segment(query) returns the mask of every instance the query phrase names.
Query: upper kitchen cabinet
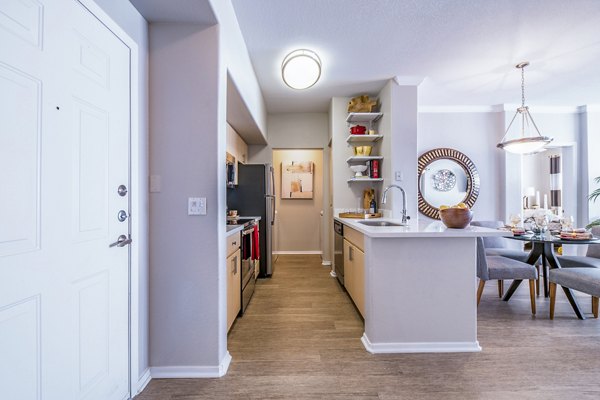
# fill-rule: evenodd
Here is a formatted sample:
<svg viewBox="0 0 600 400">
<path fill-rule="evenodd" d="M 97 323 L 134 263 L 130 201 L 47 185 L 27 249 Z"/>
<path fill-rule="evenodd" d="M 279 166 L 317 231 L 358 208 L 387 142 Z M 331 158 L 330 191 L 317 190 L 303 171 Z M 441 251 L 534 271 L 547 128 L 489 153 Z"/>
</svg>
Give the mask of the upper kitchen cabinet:
<svg viewBox="0 0 600 400">
<path fill-rule="evenodd" d="M 227 142 L 226 146 L 227 152 L 226 158 L 227 166 L 227 178 L 228 186 L 237 185 L 238 181 L 237 178 L 238 162 L 246 163 L 248 151 L 248 146 L 245 142 L 231 125 L 227 124 Z"/>
</svg>

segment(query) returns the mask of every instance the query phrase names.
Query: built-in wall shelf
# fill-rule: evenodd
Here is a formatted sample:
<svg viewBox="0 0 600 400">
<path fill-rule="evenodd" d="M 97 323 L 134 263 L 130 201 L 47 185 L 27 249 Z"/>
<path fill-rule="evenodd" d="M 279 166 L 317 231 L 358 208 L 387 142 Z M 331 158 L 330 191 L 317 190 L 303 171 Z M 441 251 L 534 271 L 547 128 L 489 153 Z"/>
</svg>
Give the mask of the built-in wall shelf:
<svg viewBox="0 0 600 400">
<path fill-rule="evenodd" d="M 349 113 L 346 120 L 347 123 L 363 123 L 368 122 L 370 123 L 378 121 L 383 115 L 383 113 Z"/>
<path fill-rule="evenodd" d="M 383 138 L 383 135 L 366 135 L 368 134 L 361 135 L 353 134 L 355 135 L 350 134 L 352 135 L 349 135 L 347 139 L 346 138 L 347 143 L 373 143 L 378 141 Z"/>
<path fill-rule="evenodd" d="M 348 183 L 359 182 L 379 182 L 383 181 L 383 178 L 352 178 L 347 180 Z"/>
<path fill-rule="evenodd" d="M 383 156 L 353 156 L 346 159 L 347 163 L 362 162 L 364 162 L 372 160 L 383 160 Z"/>
</svg>

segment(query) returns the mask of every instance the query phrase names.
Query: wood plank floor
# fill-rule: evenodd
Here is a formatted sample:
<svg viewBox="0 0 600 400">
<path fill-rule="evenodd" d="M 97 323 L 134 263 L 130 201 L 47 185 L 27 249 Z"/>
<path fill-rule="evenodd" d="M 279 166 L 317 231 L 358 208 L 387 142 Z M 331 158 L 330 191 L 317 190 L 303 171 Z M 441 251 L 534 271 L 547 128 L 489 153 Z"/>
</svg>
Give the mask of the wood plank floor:
<svg viewBox="0 0 600 400">
<path fill-rule="evenodd" d="M 577 296 L 588 319 L 584 321 L 577 320 L 561 290 L 558 299 L 554 322 L 548 319 L 549 300 L 542 296 L 538 298 L 537 317 L 531 316 L 527 284 L 523 284 L 508 303 L 498 299 L 496 282 L 488 282 L 478 312 L 478 335 L 483 351 L 479 353 L 373 355 L 366 352 L 360 341 L 364 324 L 344 291 L 315 256 L 280 256 L 272 279 L 260 280 L 246 315 L 236 321 L 228 339 L 228 347 L 233 359 L 227 376 L 217 379 L 154 379 L 136 400 L 254 399 L 378 399 L 385 400 L 418 399 L 600 399 L 600 321 L 591 317 L 591 302 L 588 296 Z"/>
</svg>

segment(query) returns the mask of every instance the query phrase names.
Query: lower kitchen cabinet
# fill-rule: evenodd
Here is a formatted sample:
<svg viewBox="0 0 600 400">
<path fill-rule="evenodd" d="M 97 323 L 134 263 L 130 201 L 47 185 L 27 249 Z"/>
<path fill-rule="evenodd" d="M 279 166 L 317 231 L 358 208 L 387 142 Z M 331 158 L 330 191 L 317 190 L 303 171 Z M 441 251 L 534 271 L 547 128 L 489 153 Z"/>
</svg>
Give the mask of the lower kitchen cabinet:
<svg viewBox="0 0 600 400">
<path fill-rule="evenodd" d="M 365 297 L 365 286 L 364 273 L 365 269 L 364 260 L 364 251 L 345 237 L 343 250 L 344 256 L 344 285 L 346 289 L 361 315 L 364 317 Z M 356 231 L 353 231 L 354 235 L 349 235 L 349 238 L 355 238 L 360 239 L 355 241 L 362 243 L 362 236 L 356 237 Z M 344 232 L 349 231 L 346 226 Z"/>
<path fill-rule="evenodd" d="M 232 234 L 233 238 L 228 238 L 228 255 L 226 263 L 227 277 L 227 329 L 230 329 L 240 310 L 241 306 L 241 250 L 233 244 L 236 242 L 240 244 L 240 237 L 238 233 L 238 236 Z"/>
</svg>

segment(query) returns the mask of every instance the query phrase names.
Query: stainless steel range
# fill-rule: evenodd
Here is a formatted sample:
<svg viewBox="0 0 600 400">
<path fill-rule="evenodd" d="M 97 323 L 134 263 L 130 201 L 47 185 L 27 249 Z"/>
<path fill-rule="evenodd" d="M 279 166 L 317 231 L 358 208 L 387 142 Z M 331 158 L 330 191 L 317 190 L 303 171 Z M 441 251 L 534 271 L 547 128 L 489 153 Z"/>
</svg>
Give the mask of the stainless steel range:
<svg viewBox="0 0 600 400">
<path fill-rule="evenodd" d="M 254 230 L 259 228 L 256 219 L 241 217 L 233 221 L 228 221 L 227 225 L 242 225 L 241 238 L 241 300 L 241 315 L 245 312 L 249 302 L 254 292 L 256 279 L 255 268 L 255 264 L 257 256 L 258 243 L 255 242 L 259 236 Z"/>
</svg>

